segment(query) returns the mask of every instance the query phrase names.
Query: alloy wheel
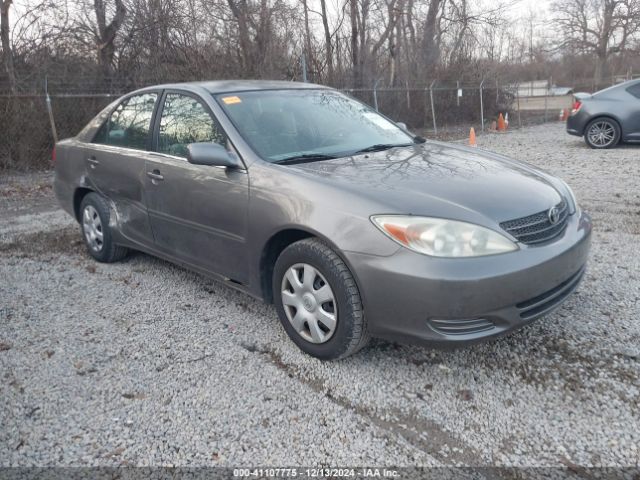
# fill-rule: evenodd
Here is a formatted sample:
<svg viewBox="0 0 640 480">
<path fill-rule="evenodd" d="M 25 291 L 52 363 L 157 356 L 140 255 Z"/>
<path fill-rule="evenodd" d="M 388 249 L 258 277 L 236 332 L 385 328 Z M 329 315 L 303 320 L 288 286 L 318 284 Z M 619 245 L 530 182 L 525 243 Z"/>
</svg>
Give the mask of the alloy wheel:
<svg viewBox="0 0 640 480">
<path fill-rule="evenodd" d="M 309 342 L 319 344 L 327 342 L 334 335 L 337 324 L 337 303 L 333 291 L 324 276 L 314 267 L 305 263 L 300 263 L 292 266 L 288 269 L 283 277 L 281 287 L 281 294 L 282 302 L 287 318 L 299 335 Z"/>
<path fill-rule="evenodd" d="M 102 250 L 104 242 L 104 235 L 102 223 L 99 215 L 96 209 L 91 205 L 87 205 L 84 210 L 83 215 L 83 231 L 88 244 L 91 249 L 96 252 L 100 252 Z"/>
<path fill-rule="evenodd" d="M 609 146 L 614 142 L 616 135 L 615 127 L 610 122 L 602 120 L 604 121 L 598 121 L 591 125 L 587 134 L 591 143 L 598 147 L 605 147 Z"/>
</svg>

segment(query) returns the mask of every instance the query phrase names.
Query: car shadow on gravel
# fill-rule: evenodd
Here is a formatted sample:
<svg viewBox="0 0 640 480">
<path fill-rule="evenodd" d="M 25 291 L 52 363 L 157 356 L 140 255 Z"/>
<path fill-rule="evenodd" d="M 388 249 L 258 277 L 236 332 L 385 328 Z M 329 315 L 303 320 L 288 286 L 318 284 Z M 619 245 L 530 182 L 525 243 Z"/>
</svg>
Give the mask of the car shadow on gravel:
<svg viewBox="0 0 640 480">
<path fill-rule="evenodd" d="M 564 148 L 574 148 L 578 150 L 582 150 L 595 153 L 602 154 L 611 153 L 617 150 L 631 150 L 640 148 L 640 144 L 626 143 L 621 143 L 612 148 L 606 149 L 593 149 L 588 146 L 583 140 L 576 138 L 570 138 Z"/>
<path fill-rule="evenodd" d="M 77 255 L 83 251 L 83 243 L 78 229 L 69 227 L 64 229 L 49 231 L 44 231 L 21 235 L 7 243 L 0 243 L 0 254 L 12 254 L 20 258 L 39 257 L 43 255 Z"/>
</svg>

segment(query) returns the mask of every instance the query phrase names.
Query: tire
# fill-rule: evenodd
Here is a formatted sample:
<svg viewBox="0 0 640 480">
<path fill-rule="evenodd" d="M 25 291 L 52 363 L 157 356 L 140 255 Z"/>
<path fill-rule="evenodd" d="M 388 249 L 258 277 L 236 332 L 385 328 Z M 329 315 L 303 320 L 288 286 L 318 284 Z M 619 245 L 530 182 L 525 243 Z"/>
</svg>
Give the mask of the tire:
<svg viewBox="0 0 640 480">
<path fill-rule="evenodd" d="M 332 360 L 344 358 L 357 352 L 367 344 L 369 337 L 361 299 L 354 277 L 342 259 L 325 243 L 317 239 L 304 239 L 290 245 L 281 253 L 276 262 L 273 275 L 273 296 L 278 314 L 285 331 L 297 346 L 306 353 L 322 360 Z M 333 328 L 330 321 L 331 315 L 335 320 Z"/>
<path fill-rule="evenodd" d="M 586 143 L 590 148 L 597 149 L 606 149 L 615 147 L 619 143 L 621 135 L 621 130 L 618 122 L 610 118 L 604 118 L 600 117 L 593 120 L 588 123 L 585 129 L 584 138 Z"/>
<path fill-rule="evenodd" d="M 94 192 L 90 192 L 83 199 L 80 206 L 80 226 L 83 239 L 89 253 L 95 260 L 105 263 L 110 263 L 118 261 L 124 258 L 128 252 L 127 248 L 116 245 L 113 241 L 111 229 L 109 225 L 110 217 L 110 209 L 108 203 L 105 198 Z"/>
</svg>

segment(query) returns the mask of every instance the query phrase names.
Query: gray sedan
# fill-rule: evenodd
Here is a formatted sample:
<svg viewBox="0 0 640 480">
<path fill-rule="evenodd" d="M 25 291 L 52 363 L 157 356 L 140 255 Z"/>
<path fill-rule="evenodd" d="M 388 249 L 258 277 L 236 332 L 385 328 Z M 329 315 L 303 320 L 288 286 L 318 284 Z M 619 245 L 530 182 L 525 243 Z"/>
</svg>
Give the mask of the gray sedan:
<svg viewBox="0 0 640 480">
<path fill-rule="evenodd" d="M 590 148 L 601 149 L 612 148 L 621 142 L 640 143 L 640 80 L 632 80 L 597 92 L 592 95 L 585 93 L 575 93 L 576 100 L 571 113 L 567 120 L 566 128 L 569 135 L 584 136 L 585 141 Z"/>
<path fill-rule="evenodd" d="M 518 328 L 555 309 L 577 287 L 584 273 L 590 244 L 591 220 L 581 211 L 570 188 L 561 180 L 528 165 L 489 152 L 420 138 L 363 104 L 335 90 L 317 85 L 283 82 L 219 81 L 156 86 L 137 90 L 108 106 L 76 136 L 56 144 L 55 191 L 60 204 L 79 221 L 88 252 L 99 262 L 113 262 L 124 258 L 130 248 L 158 256 L 219 280 L 275 305 L 286 334 L 305 352 L 322 359 L 339 359 L 360 350 L 371 336 L 407 342 L 454 345 L 489 338 Z"/>
</svg>

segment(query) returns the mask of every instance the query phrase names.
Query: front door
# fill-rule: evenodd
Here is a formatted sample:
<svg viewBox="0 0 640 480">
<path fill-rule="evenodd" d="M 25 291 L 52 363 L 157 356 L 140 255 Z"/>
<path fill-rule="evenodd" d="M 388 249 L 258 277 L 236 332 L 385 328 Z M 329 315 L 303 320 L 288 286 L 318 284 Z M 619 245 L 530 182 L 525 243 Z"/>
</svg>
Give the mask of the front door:
<svg viewBox="0 0 640 480">
<path fill-rule="evenodd" d="M 158 97 L 158 92 L 147 92 L 125 98 L 114 110 L 99 130 L 92 143 L 86 144 L 84 151 L 87 172 L 90 181 L 99 193 L 106 197 L 115 209 L 120 232 L 131 241 L 144 245 L 152 245 L 153 239 L 144 200 L 145 160 L 151 145 L 151 122 Z"/>
<path fill-rule="evenodd" d="M 156 246 L 162 252 L 196 266 L 222 275 L 240 283 L 246 283 L 248 276 L 245 243 L 247 224 L 249 185 L 247 172 L 243 170 L 190 164 L 186 159 L 187 144 L 198 142 L 215 142 L 228 146 L 228 140 L 206 104 L 195 96 L 182 92 L 167 91 L 164 96 L 156 125 L 157 133 L 156 153 L 151 155 L 146 162 L 146 189 L 147 208 Z"/>
</svg>

